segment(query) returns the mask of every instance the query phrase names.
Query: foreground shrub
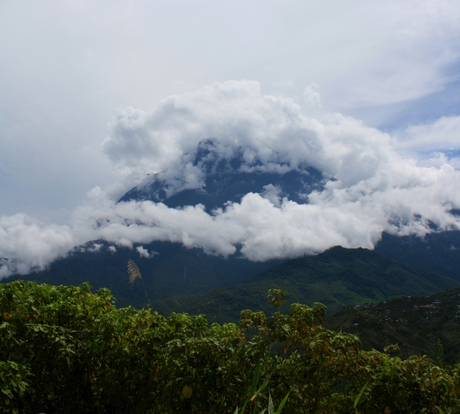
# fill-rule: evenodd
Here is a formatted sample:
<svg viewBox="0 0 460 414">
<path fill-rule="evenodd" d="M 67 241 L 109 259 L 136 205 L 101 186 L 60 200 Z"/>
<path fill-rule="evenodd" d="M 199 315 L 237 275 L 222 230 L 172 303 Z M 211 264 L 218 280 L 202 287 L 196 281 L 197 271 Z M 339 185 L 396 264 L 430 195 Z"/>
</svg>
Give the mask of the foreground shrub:
<svg viewBox="0 0 460 414">
<path fill-rule="evenodd" d="M 292 305 L 288 316 L 275 311 L 270 317 L 261 312 L 243 311 L 239 324 L 208 325 L 205 317 L 174 313 L 166 318 L 151 310 L 117 309 L 109 291 L 103 288 L 94 295 L 87 284 L 76 287 L 51 286 L 19 281 L 0 285 L 0 363 L 1 409 L 5 412 L 36 413 L 233 413 L 244 406 L 246 413 L 258 413 L 268 406 L 271 399 L 278 404 L 283 401 L 284 412 L 291 413 L 441 413 L 459 412 L 458 392 L 459 388 L 458 370 L 439 368 L 428 357 L 412 357 L 403 361 L 395 354 L 397 348 L 388 349 L 386 353 L 362 351 L 357 337 L 327 330 L 323 326 L 326 311 L 323 305 Z M 284 291 L 272 290 L 269 297 L 276 307 L 284 302 Z"/>
</svg>

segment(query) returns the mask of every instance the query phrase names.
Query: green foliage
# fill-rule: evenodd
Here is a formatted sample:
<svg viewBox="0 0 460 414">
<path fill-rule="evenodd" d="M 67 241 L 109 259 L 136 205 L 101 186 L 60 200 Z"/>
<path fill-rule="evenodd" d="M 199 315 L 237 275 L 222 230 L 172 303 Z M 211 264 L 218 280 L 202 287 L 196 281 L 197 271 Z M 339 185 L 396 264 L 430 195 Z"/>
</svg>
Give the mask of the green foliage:
<svg viewBox="0 0 460 414">
<path fill-rule="evenodd" d="M 459 368 L 440 368 L 427 357 L 411 357 L 405 360 L 394 354 L 398 348 L 389 349 L 385 352 L 363 351 L 357 336 L 330 331 L 323 326 L 327 309 L 317 302 L 311 307 L 296 303 L 291 305 L 289 314 L 275 312 L 269 316 L 262 312 L 242 311 L 239 324 L 208 324 L 205 317 L 174 313 L 166 318 L 151 310 L 117 309 L 113 304 L 114 299 L 108 290 L 102 289 L 94 295 L 87 284 L 76 287 L 51 286 L 18 281 L 0 285 L 0 381 L 1 393 L 0 406 L 3 412 L 102 413 L 234 413 L 236 407 L 241 407 L 246 414 L 285 412 L 292 413 L 395 413 L 452 413 L 460 410 L 458 395 L 460 385 Z M 286 292 L 272 291 L 273 305 L 281 303 Z M 274 402 L 280 402 L 277 411 Z"/>
<path fill-rule="evenodd" d="M 18 413 L 17 409 L 14 405 L 14 401 L 22 397 L 28 385 L 25 380 L 30 374 L 26 367 L 23 365 L 19 365 L 12 361 L 0 361 L 0 390 L 2 394 L 1 396 L 3 400 L 2 408 L 4 413 Z M 7 328 L 2 325 L 2 329 Z"/>
<path fill-rule="evenodd" d="M 274 306 L 275 310 L 286 303 L 287 299 L 287 294 L 289 293 L 285 290 L 279 289 L 269 289 L 268 292 L 268 298 L 267 302 L 272 302 Z"/>
</svg>

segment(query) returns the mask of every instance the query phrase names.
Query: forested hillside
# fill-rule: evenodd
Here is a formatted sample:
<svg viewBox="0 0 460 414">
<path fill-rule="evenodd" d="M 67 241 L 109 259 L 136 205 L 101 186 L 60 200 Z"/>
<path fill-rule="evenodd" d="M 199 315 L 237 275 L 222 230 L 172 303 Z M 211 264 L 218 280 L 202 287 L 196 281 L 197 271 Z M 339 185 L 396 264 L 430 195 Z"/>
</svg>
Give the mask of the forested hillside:
<svg viewBox="0 0 460 414">
<path fill-rule="evenodd" d="M 316 301 L 326 304 L 329 316 L 346 305 L 383 301 L 393 297 L 408 295 L 425 296 L 460 284 L 457 280 L 397 263 L 367 249 L 345 249 L 341 247 L 335 247 L 317 256 L 307 256 L 282 263 L 254 277 L 247 282 L 226 288 L 214 290 L 204 295 L 181 297 L 154 302 L 154 308 L 166 315 L 172 311 L 196 314 L 205 313 L 211 322 L 237 322 L 241 310 L 247 308 L 266 311 L 270 308 L 266 304 L 264 292 L 274 287 L 289 291 L 288 304 L 295 302 L 305 303 L 311 305 Z"/>
<path fill-rule="evenodd" d="M 357 335 L 361 338 L 363 349 L 372 349 L 383 350 L 385 346 L 394 343 L 398 343 L 404 356 L 427 354 L 441 362 L 451 363 L 460 362 L 460 287 L 455 289 L 443 291 L 427 297 L 420 297 L 408 296 L 384 302 L 346 307 L 328 318 L 325 325 L 330 329 L 341 330 Z"/>
</svg>

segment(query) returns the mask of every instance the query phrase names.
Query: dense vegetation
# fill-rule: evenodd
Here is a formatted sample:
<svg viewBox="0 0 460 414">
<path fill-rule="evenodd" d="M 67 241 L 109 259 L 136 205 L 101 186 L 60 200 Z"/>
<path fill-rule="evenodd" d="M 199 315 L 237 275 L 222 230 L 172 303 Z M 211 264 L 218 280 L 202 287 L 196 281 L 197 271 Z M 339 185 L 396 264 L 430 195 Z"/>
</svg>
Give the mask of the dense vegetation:
<svg viewBox="0 0 460 414">
<path fill-rule="evenodd" d="M 325 324 L 329 329 L 340 329 L 359 336 L 364 349 L 374 349 L 382 350 L 386 346 L 392 343 L 398 343 L 404 356 L 416 354 L 429 354 L 432 358 L 439 359 L 440 363 L 445 362 L 451 364 L 460 361 L 460 288 L 450 289 L 427 297 L 406 296 L 385 302 L 364 304 L 360 306 L 348 306 L 328 318 Z"/>
<path fill-rule="evenodd" d="M 300 304 L 291 304 L 289 316 L 275 311 L 268 316 L 261 312 L 243 311 L 238 324 L 208 325 L 205 317 L 174 313 L 166 318 L 151 310 L 117 309 L 109 291 L 103 288 L 93 295 L 89 285 L 74 287 L 54 286 L 18 281 L 0 285 L 0 370 L 1 408 L 3 412 L 40 413 L 235 413 L 237 408 L 258 414 L 274 400 L 275 406 L 285 401 L 284 413 L 454 413 L 460 410 L 459 390 L 460 380 L 458 367 L 443 368 L 436 365 L 427 357 L 411 357 L 404 360 L 397 356 L 397 347 L 391 347 L 384 352 L 360 350 L 359 338 L 350 334 L 336 333 L 323 327 L 325 307 L 318 303 L 311 307 Z M 271 290 L 268 297 L 276 309 L 285 302 L 285 291 Z"/>
<path fill-rule="evenodd" d="M 387 300 L 391 298 L 406 295 L 427 296 L 443 289 L 457 286 L 460 281 L 397 263 L 366 249 L 345 249 L 341 247 L 334 247 L 316 256 L 307 256 L 287 261 L 257 275 L 247 282 L 233 286 L 214 290 L 206 294 L 156 301 L 153 306 L 161 313 L 166 315 L 173 311 L 194 314 L 205 314 L 209 321 L 221 323 L 238 321 L 242 309 L 249 309 L 269 311 L 264 293 L 269 289 L 274 287 L 290 291 L 289 304 L 296 302 L 311 304 L 318 302 L 325 304 L 331 314 L 346 306 Z"/>
</svg>

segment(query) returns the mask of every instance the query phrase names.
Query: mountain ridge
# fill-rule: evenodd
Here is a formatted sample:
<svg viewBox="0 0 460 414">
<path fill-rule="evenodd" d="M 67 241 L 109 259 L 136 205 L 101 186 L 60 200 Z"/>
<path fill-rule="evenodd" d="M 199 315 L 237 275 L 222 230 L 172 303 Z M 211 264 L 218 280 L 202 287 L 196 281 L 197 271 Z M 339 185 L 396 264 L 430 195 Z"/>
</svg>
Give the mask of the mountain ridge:
<svg viewBox="0 0 460 414">
<path fill-rule="evenodd" d="M 311 305 L 315 302 L 320 302 L 326 305 L 330 314 L 347 305 L 374 302 L 408 294 L 422 296 L 459 285 L 459 281 L 451 278 L 431 273 L 394 262 L 374 252 L 364 249 L 345 249 L 341 247 L 334 247 L 316 256 L 306 256 L 284 262 L 269 269 L 240 284 L 211 291 L 203 295 L 172 298 L 154 302 L 153 306 L 160 312 L 166 314 L 173 311 L 207 315 L 209 321 L 222 323 L 226 322 L 237 321 L 241 310 L 248 308 L 268 312 L 271 308 L 266 303 L 266 291 L 271 288 L 280 288 L 289 292 L 288 303 L 299 302 Z"/>
</svg>

